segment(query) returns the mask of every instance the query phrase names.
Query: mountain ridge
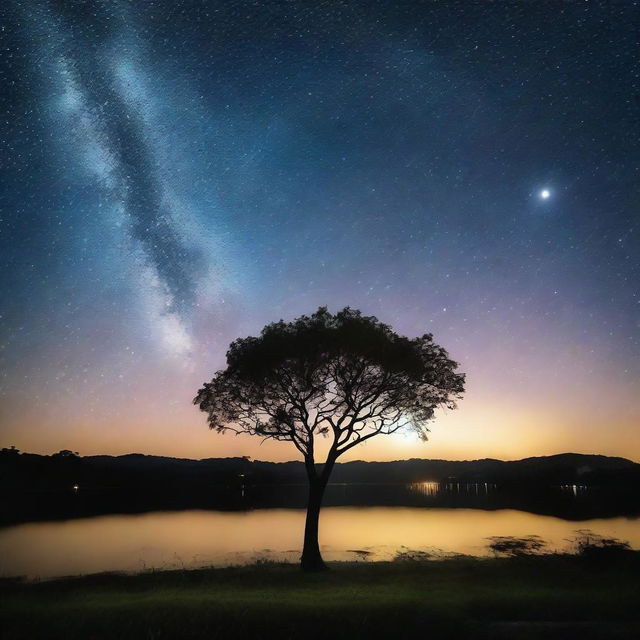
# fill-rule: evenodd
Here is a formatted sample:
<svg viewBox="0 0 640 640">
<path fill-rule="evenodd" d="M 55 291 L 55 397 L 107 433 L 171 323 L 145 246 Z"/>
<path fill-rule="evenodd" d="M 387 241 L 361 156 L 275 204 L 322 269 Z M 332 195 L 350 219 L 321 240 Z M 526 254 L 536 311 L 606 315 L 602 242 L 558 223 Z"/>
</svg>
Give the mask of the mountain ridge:
<svg viewBox="0 0 640 640">
<path fill-rule="evenodd" d="M 68 451 L 46 456 L 4 449 L 0 457 L 0 481 L 3 487 L 15 490 L 39 490 L 80 484 L 93 487 L 179 488 L 242 483 L 261 484 L 306 483 L 306 473 L 303 461 L 270 462 L 238 457 L 191 459 L 139 454 L 78 456 Z M 591 454 L 563 453 L 550 456 L 538 456 L 509 461 L 490 458 L 457 461 L 423 458 L 389 461 L 353 461 L 336 463 L 330 481 L 337 483 L 401 483 L 454 481 L 461 482 L 488 482 L 507 485 L 540 484 L 610 484 L 619 481 L 640 481 L 640 464 L 626 458 Z"/>
<path fill-rule="evenodd" d="M 567 452 L 554 454 L 528 457 L 510 460 L 489 457 L 485 458 L 459 459 L 431 458 L 423 458 L 417 457 L 389 460 L 352 460 L 336 463 L 343 465 L 358 463 L 387 464 L 400 463 L 414 461 L 426 461 L 433 462 L 456 463 L 498 462 L 503 464 L 571 457 L 584 458 L 595 458 L 619 461 L 634 464 L 640 463 L 631 459 L 620 456 L 609 456 L 604 454 Z M 303 463 L 297 459 L 278 461 L 252 459 L 247 456 L 232 456 L 197 458 L 188 458 L 131 452 L 126 454 L 96 454 L 78 457 L 82 459 L 115 458 L 127 458 L 138 457 L 191 462 L 202 462 L 224 460 L 247 460 L 258 463 L 280 464 Z M 37 455 L 47 458 L 47 454 L 32 454 L 25 451 L 25 455 Z"/>
</svg>

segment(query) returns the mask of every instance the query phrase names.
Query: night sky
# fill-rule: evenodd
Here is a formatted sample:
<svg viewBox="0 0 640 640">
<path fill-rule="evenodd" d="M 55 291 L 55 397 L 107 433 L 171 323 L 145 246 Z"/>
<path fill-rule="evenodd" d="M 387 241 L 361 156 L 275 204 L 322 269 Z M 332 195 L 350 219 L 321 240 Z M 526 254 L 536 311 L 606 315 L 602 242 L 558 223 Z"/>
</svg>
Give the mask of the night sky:
<svg viewBox="0 0 640 640">
<path fill-rule="evenodd" d="M 298 457 L 287 444 L 212 434 L 191 400 L 202 383 L 223 366 L 225 349 L 234 338 L 257 333 L 265 323 L 313 312 L 318 306 L 359 308 L 412 337 L 430 331 L 467 373 L 467 394 L 456 412 L 439 413 L 426 446 L 412 436 L 381 437 L 350 452 L 352 459 L 522 457 L 570 451 L 640 457 L 640 10 L 634 2 L 400 2 L 75 1 L 5 0 L 0 9 L 1 190 L 0 194 L 1 444 L 46 454 L 66 447 L 84 454 L 138 452 L 199 458 L 233 455 L 279 460 Z"/>
</svg>

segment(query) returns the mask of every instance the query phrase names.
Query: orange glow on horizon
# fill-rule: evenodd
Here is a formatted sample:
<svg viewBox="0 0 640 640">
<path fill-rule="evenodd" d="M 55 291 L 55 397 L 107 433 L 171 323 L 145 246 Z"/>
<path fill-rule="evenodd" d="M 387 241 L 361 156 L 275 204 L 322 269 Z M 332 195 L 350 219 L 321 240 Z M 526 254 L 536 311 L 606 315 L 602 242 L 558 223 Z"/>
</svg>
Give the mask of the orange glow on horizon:
<svg viewBox="0 0 640 640">
<path fill-rule="evenodd" d="M 636 433 L 639 416 L 630 411 L 620 417 L 616 429 L 603 430 L 604 415 L 593 414 L 586 418 L 561 407 L 548 407 L 543 414 L 515 405 L 488 406 L 477 398 L 467 398 L 456 411 L 440 412 L 432 423 L 429 442 L 423 444 L 413 432 L 377 437 L 349 451 L 340 460 L 386 461 L 413 458 L 447 459 L 452 460 L 490 458 L 507 460 L 569 452 L 609 455 L 640 460 L 640 445 Z M 248 456 L 256 460 L 279 461 L 300 460 L 300 455 L 293 446 L 283 442 L 265 441 L 248 435 L 220 434 L 208 430 L 203 415 L 194 407 L 188 406 L 174 413 L 133 410 L 115 425 L 107 417 L 93 416 L 91 422 L 71 421 L 61 425 L 52 417 L 37 415 L 35 410 L 26 413 L 3 432 L 3 446 L 14 445 L 26 452 L 49 454 L 66 448 L 79 451 L 81 455 L 119 455 L 134 453 L 198 459 L 202 458 Z M 329 441 L 320 438 L 318 462 Z M 34 425 L 28 430 L 22 428 L 23 423 Z M 574 436 L 579 429 L 580 439 Z"/>
</svg>

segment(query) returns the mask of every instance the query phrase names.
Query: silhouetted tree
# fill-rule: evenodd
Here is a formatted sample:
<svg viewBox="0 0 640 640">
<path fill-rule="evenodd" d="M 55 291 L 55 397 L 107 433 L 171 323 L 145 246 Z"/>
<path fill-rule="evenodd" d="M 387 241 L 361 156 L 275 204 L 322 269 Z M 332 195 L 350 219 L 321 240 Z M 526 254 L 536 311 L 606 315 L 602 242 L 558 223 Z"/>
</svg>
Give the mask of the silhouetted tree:
<svg viewBox="0 0 640 640">
<path fill-rule="evenodd" d="M 13 445 L 9 446 L 11 447 L 4 447 L 0 450 L 0 454 L 4 456 L 17 456 L 20 454 L 20 450 Z"/>
<path fill-rule="evenodd" d="M 80 453 L 71 451 L 71 450 L 64 449 L 52 455 L 53 458 L 67 458 L 65 459 L 74 458 L 78 458 Z"/>
<path fill-rule="evenodd" d="M 309 483 L 309 494 L 301 565 L 308 570 L 324 568 L 318 542 L 318 521 L 324 491 L 337 458 L 345 452 L 377 435 L 394 433 L 403 428 L 414 428 L 426 441 L 427 425 L 439 405 L 454 409 L 464 389 L 464 374 L 456 373 L 457 363 L 450 360 L 446 351 L 433 342 L 431 333 L 412 340 L 398 335 L 374 317 L 365 317 L 358 311 L 346 308 L 334 315 L 323 307 L 310 316 L 303 316 L 289 323 L 282 321 L 267 325 L 258 336 L 235 340 L 227 353 L 227 368 L 218 372 L 199 391 L 194 401 L 207 414 L 210 429 L 256 435 L 269 439 L 291 442 L 303 456 Z M 315 449 L 317 436 L 330 437 L 330 445 L 324 465 L 316 468 Z"/>
</svg>

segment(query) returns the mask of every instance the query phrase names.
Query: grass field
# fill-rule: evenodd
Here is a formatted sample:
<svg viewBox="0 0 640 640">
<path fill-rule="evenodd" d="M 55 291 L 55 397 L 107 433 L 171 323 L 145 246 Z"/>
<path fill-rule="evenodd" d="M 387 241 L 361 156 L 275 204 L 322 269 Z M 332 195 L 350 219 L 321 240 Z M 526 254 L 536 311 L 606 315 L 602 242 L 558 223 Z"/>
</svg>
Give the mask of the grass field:
<svg viewBox="0 0 640 640">
<path fill-rule="evenodd" d="M 440 561 L 380 563 L 335 563 L 327 573 L 304 574 L 295 566 L 270 564 L 235 568 L 155 572 L 133 575 L 106 574 L 35 583 L 7 579 L 2 583 L 1 634 L 3 639 L 81 639 L 252 638 L 477 638 L 640 638 L 640 553 L 627 553 L 620 557 L 588 559 L 571 556 L 547 556 L 505 559 L 456 559 Z"/>
</svg>

